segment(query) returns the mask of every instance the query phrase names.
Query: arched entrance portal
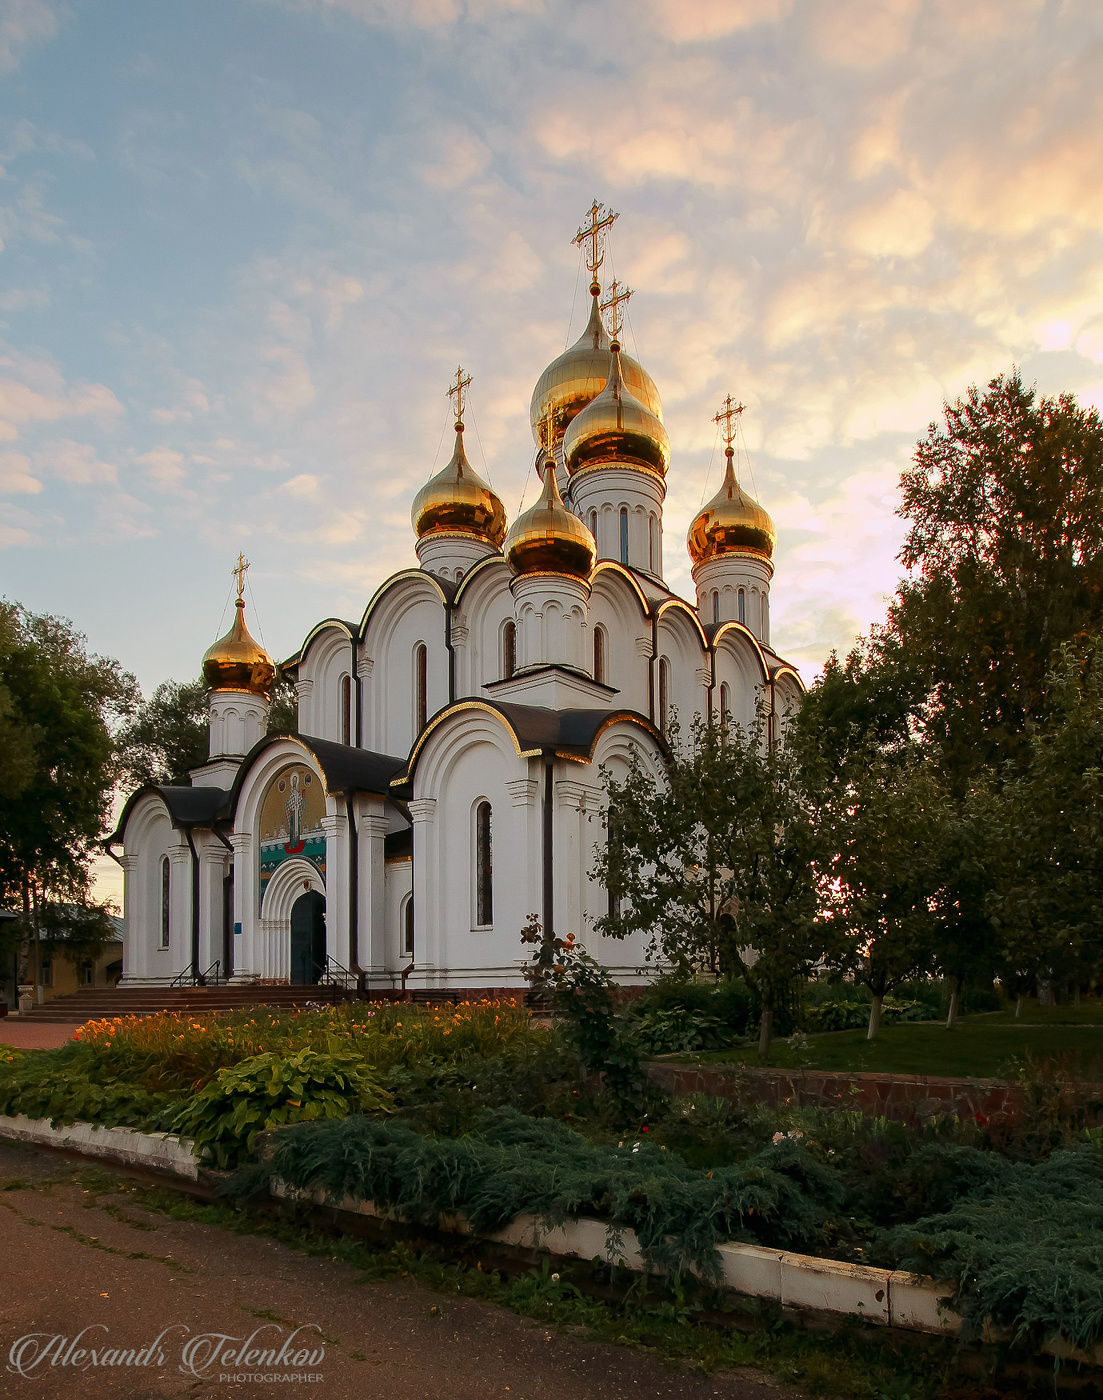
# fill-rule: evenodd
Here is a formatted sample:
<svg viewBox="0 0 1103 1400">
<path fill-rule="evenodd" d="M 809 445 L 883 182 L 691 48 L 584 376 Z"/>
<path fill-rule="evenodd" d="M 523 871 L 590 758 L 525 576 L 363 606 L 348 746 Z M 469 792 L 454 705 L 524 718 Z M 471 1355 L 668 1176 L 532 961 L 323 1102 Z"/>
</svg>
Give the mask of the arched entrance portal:
<svg viewBox="0 0 1103 1400">
<path fill-rule="evenodd" d="M 312 890 L 298 897 L 292 907 L 290 918 L 290 983 L 297 985 L 312 985 L 318 983 L 324 970 L 327 952 L 326 941 L 326 902 L 323 894 Z"/>
</svg>

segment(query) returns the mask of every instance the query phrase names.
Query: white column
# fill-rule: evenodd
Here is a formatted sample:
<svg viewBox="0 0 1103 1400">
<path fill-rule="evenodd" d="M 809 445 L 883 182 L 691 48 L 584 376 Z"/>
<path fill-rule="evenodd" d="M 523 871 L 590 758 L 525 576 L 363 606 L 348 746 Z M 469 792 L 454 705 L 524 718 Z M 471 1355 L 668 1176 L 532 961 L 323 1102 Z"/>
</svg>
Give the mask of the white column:
<svg viewBox="0 0 1103 1400">
<path fill-rule="evenodd" d="M 263 974 L 264 962 L 259 944 L 258 878 L 254 850 L 253 836 L 251 832 L 235 832 L 229 837 L 234 853 L 234 981 L 252 982 Z"/>
<path fill-rule="evenodd" d="M 346 968 L 349 964 L 349 846 L 347 817 L 343 811 L 332 811 L 322 818 L 321 824 L 326 836 L 326 929 L 327 953 Z M 327 808 L 340 799 L 327 798 Z"/>
<path fill-rule="evenodd" d="M 196 833 L 197 848 L 200 864 L 200 971 L 205 971 L 216 959 L 223 962 L 222 930 L 223 908 L 223 881 L 227 872 L 229 854 L 214 835 L 205 838 L 202 846 Z"/>
<path fill-rule="evenodd" d="M 384 844 L 388 824 L 384 812 L 384 799 L 360 794 L 356 801 L 358 837 L 359 878 L 358 897 L 359 922 L 358 935 L 360 965 L 370 977 L 379 978 L 387 967 Z"/>
<path fill-rule="evenodd" d="M 169 848 L 170 870 L 170 933 L 167 966 L 157 971 L 171 979 L 191 964 L 191 947 L 192 859 L 191 852 L 180 833 L 174 832 L 180 844 Z"/>
<path fill-rule="evenodd" d="M 313 679 L 302 679 L 295 682 L 295 686 L 298 703 L 298 727 L 300 732 L 304 734 L 314 734 L 312 702 Z"/>
<path fill-rule="evenodd" d="M 414 798 L 408 803 L 413 829 L 413 866 L 414 942 L 417 968 L 412 977 L 419 985 L 433 985 L 442 966 L 441 923 L 438 902 L 441 893 L 439 875 L 438 836 L 435 824 L 436 798 Z"/>
<path fill-rule="evenodd" d="M 587 812 L 596 805 L 595 795 L 587 785 L 576 781 L 560 779 L 554 783 L 555 799 L 556 845 L 554 855 L 556 933 L 560 936 L 570 933 L 585 943 L 588 931 L 585 924 L 588 849 L 586 839 Z"/>
<path fill-rule="evenodd" d="M 135 854 L 125 854 L 120 858 L 123 874 L 123 983 L 148 976 L 148 950 L 149 930 L 142 927 L 139 915 L 141 905 L 138 887 L 140 857 Z"/>
</svg>

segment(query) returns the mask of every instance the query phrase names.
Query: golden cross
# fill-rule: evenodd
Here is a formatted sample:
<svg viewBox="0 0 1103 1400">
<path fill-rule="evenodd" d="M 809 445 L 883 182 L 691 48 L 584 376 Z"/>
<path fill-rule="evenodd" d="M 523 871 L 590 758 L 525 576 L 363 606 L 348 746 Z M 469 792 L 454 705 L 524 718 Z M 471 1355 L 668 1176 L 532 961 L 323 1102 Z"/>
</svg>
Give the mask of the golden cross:
<svg viewBox="0 0 1103 1400">
<path fill-rule="evenodd" d="M 245 575 L 250 565 L 242 553 L 239 553 L 239 557 L 236 565 L 232 572 L 236 579 L 237 585 L 237 597 L 240 601 L 243 597 L 245 582 Z"/>
<path fill-rule="evenodd" d="M 613 340 L 619 340 L 623 322 L 621 306 L 627 303 L 633 293 L 633 289 L 620 285 L 614 277 L 610 285 L 609 295 L 600 305 L 601 312 L 610 312 L 609 323 L 609 330 Z"/>
<path fill-rule="evenodd" d="M 714 417 L 714 422 L 722 425 L 722 431 L 726 445 L 730 449 L 736 433 L 736 426 L 739 418 L 746 406 L 739 402 L 733 402 L 730 394 L 728 394 L 721 409 Z"/>
<path fill-rule="evenodd" d="M 457 424 L 462 423 L 465 403 L 465 392 L 472 382 L 471 376 L 463 371 L 462 367 L 457 366 L 455 381 L 448 390 L 447 397 L 455 399 L 455 416 Z"/>
<path fill-rule="evenodd" d="M 589 212 L 589 223 L 580 227 L 572 241 L 576 245 L 580 247 L 589 240 L 590 246 L 586 256 L 586 265 L 594 278 L 604 259 L 604 239 L 608 230 L 620 215 L 606 208 L 595 200 Z"/>
</svg>

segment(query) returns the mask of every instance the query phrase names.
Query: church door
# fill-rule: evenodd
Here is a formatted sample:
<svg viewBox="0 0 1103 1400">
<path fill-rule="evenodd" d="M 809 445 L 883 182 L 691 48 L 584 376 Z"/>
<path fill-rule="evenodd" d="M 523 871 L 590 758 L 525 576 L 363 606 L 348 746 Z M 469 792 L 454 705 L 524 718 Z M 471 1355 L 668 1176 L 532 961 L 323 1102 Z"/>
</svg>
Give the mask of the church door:
<svg viewBox="0 0 1103 1400">
<path fill-rule="evenodd" d="M 290 925 L 290 980 L 293 985 L 312 985 L 318 982 L 324 969 L 326 957 L 326 907 L 324 895 L 315 890 L 299 896 L 292 907 Z"/>
</svg>

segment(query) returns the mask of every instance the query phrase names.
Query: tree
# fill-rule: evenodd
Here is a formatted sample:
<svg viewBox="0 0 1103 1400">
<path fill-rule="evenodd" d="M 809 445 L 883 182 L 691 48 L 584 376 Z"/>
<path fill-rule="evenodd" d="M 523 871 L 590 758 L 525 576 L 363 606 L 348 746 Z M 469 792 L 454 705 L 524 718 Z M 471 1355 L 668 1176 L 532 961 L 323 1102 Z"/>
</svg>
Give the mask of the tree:
<svg viewBox="0 0 1103 1400">
<path fill-rule="evenodd" d="M 754 723 L 744 729 L 729 720 L 713 724 L 696 717 L 688 744 L 679 744 L 676 728 L 665 773 L 655 778 L 636 760 L 621 783 L 607 776 L 606 844 L 598 850 L 594 874 L 610 894 L 610 913 L 595 922 L 599 933 L 622 938 L 641 931 L 652 939 L 652 951 L 682 970 L 706 969 L 722 975 L 742 974 L 761 1001 L 760 1053 L 768 1051 L 775 1011 L 792 980 L 807 974 L 826 952 L 832 925 L 819 920 L 816 863 L 820 838 L 816 809 L 804 787 L 795 749 L 785 741 L 767 743 L 766 715 L 760 706 Z"/>
<path fill-rule="evenodd" d="M 944 811 L 943 794 L 932 767 L 912 745 L 900 756 L 888 757 L 874 749 L 855 752 L 824 795 L 829 857 L 825 863 L 827 900 L 849 948 L 847 961 L 873 996 L 867 1036 L 873 1040 L 879 1031 L 884 997 L 916 973 L 930 970 L 934 958 L 937 930 L 935 903 L 942 873 Z"/>
<path fill-rule="evenodd" d="M 18 902 L 26 926 L 40 932 L 44 912 L 56 904 L 89 905 L 90 861 L 106 826 L 117 769 L 111 727 L 132 711 L 138 697 L 137 682 L 114 661 L 89 654 L 85 639 L 64 619 L 30 613 L 14 603 L 0 605 L 0 684 L 7 698 L 9 722 L 29 746 L 26 772 L 16 785 L 0 785 L 0 899 Z M 41 968 L 36 954 L 36 979 Z"/>
<path fill-rule="evenodd" d="M 996 930 L 1002 972 L 1019 997 L 1036 982 L 1071 978 L 1078 984 L 1098 969 L 1103 952 L 1103 641 L 1096 640 L 1082 660 L 1078 648 L 1064 647 L 1048 679 L 1046 699 L 1049 723 L 1031 734 L 1021 772 L 1015 772 L 998 792 L 985 794 L 984 807 L 995 871 L 987 905 Z"/>
<path fill-rule="evenodd" d="M 206 683 L 200 678 L 189 682 L 166 681 L 157 686 L 151 697 L 140 705 L 133 718 L 120 731 L 117 738 L 122 778 L 132 787 L 147 784 L 188 785 L 190 772 L 209 761 L 209 718 Z M 280 671 L 272 690 L 267 726 L 268 732 L 297 732 L 297 696 L 292 678 Z"/>
</svg>

